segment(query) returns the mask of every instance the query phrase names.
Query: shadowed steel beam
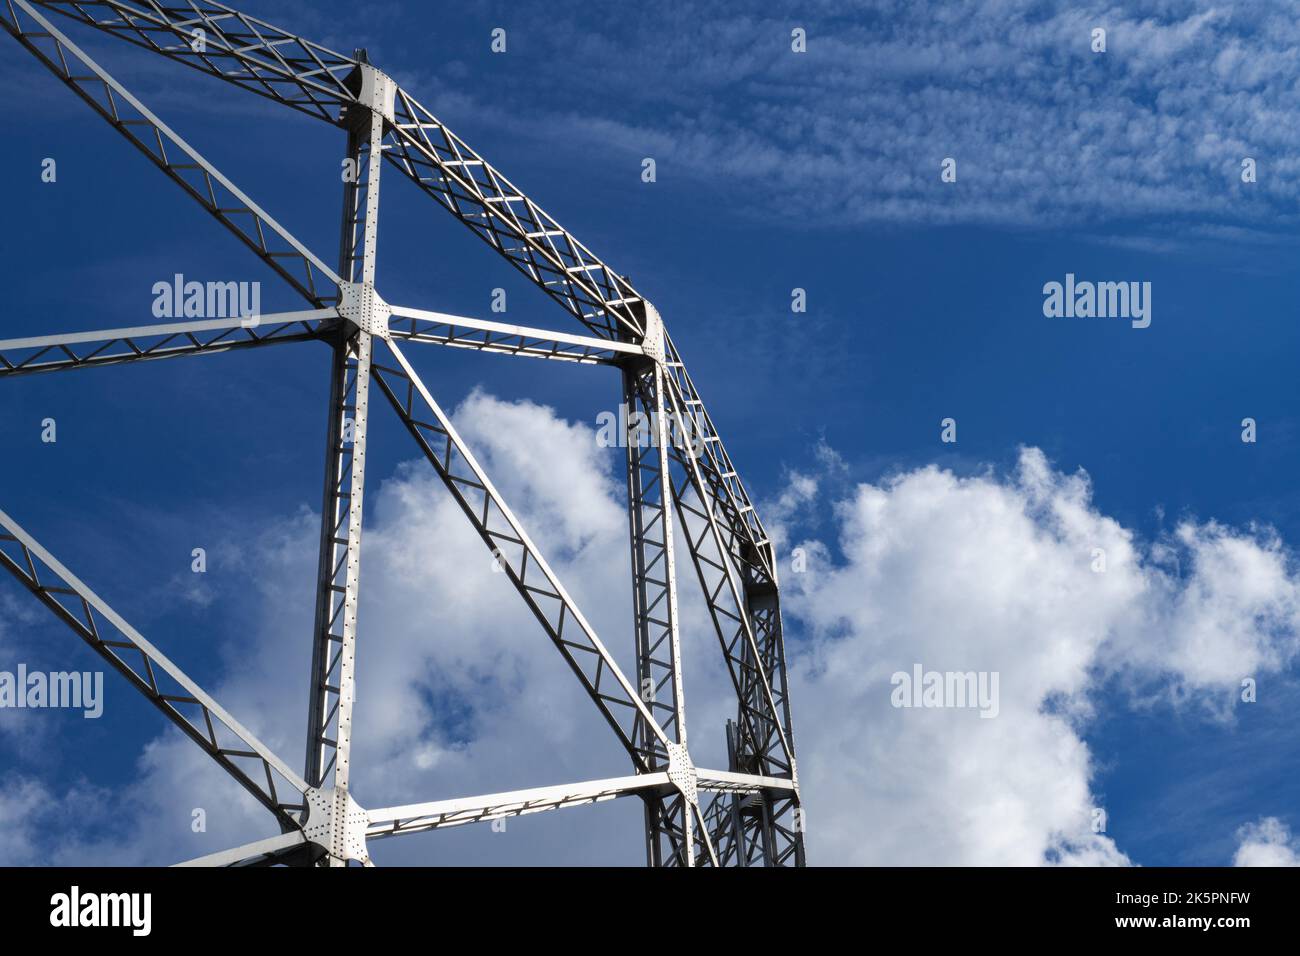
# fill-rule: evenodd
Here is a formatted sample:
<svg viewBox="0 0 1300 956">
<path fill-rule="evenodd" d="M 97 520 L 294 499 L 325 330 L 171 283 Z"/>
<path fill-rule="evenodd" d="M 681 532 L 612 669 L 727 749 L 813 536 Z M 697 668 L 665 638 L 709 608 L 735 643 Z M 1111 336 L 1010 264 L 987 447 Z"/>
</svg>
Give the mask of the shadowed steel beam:
<svg viewBox="0 0 1300 956">
<path fill-rule="evenodd" d="M 713 793 L 700 805 L 705 822 L 705 827 L 710 833 L 715 846 L 720 866 L 741 866 L 747 863 L 740 852 L 743 842 L 743 830 L 740 815 L 741 799 L 733 794 Z"/>
<path fill-rule="evenodd" d="M 639 770 L 648 770 L 648 752 L 636 740 L 637 721 L 643 721 L 661 746 L 669 742 L 665 733 L 542 556 L 396 344 L 388 340 L 383 344 L 392 361 L 373 364 L 376 382 L 508 576 L 610 724 Z"/>
<path fill-rule="evenodd" d="M 319 338 L 322 327 L 337 319 L 336 309 L 321 309 L 264 315 L 251 320 L 232 318 L 103 330 L 0 341 L 0 377 L 213 353 Z"/>
<path fill-rule="evenodd" d="M 790 779 L 717 770 L 699 769 L 697 788 L 703 791 L 720 792 L 754 793 L 766 790 L 794 792 L 794 783 Z"/>
<path fill-rule="evenodd" d="M 276 816 L 286 829 L 299 826 L 292 812 L 298 809 L 308 788 L 304 780 L 28 534 L 11 518 L 0 510 L 0 563 L 48 608 L 155 705 L 166 716 Z"/>
<path fill-rule="evenodd" d="M 717 848 L 721 866 L 805 866 L 802 836 L 801 809 L 793 793 L 767 790 L 762 793 L 713 793 L 702 807 L 703 816 Z"/>
<path fill-rule="evenodd" d="M 391 306 L 390 337 L 412 341 L 427 342 L 469 349 L 590 364 L 620 365 L 630 357 L 642 356 L 644 352 L 639 345 L 522 326 L 397 306 Z"/>
<path fill-rule="evenodd" d="M 337 300 L 338 276 L 94 61 L 25 0 L 7 0 L 0 8 L 0 24 L 62 81 L 170 177 L 314 305 L 323 307 Z M 20 9 L 38 25 L 38 30 L 21 23 Z M 280 240 L 279 249 L 270 245 L 272 235 Z M 74 67 L 76 63 L 85 68 L 89 75 Z"/>
<path fill-rule="evenodd" d="M 309 843 L 301 830 L 295 830 L 276 836 L 178 863 L 173 867 L 226 867 L 249 866 L 276 862 L 288 854 L 308 850 Z"/>
</svg>

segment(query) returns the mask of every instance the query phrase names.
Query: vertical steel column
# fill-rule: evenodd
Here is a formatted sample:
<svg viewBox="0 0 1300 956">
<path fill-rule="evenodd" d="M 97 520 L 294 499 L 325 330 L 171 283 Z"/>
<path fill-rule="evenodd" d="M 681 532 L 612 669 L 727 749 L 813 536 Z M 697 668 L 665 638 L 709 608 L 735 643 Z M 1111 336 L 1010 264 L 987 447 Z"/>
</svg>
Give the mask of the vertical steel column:
<svg viewBox="0 0 1300 956">
<path fill-rule="evenodd" d="M 738 699 L 738 719 L 729 737 L 733 772 L 797 779 L 775 564 L 770 542 L 761 550 L 736 526 L 743 513 L 727 513 L 725 501 L 699 453 L 707 454 L 708 432 L 702 432 L 698 418 L 689 418 L 673 392 L 667 394 L 671 414 L 691 422 L 694 433 L 669 449 L 682 473 L 680 488 L 675 483 L 670 492 L 732 676 Z M 758 860 L 767 865 L 803 865 L 803 820 L 797 796 L 774 798 L 766 792 L 745 797 L 735 807 L 741 818 L 743 840 L 735 856 L 742 866 Z M 703 447 L 694 447 L 703 433 Z"/>
<path fill-rule="evenodd" d="M 747 609 L 760 655 L 758 666 L 766 675 L 787 740 L 793 749 L 793 734 L 778 587 L 775 579 L 758 581 L 751 576 L 745 587 Z M 765 795 L 762 801 L 762 821 L 763 857 L 765 865 L 782 866 L 805 866 L 803 811 L 796 797 L 773 798 Z M 779 751 L 781 743 L 770 736 L 751 756 L 753 764 L 761 768 L 769 767 L 767 755 Z M 741 699 L 757 699 L 761 692 L 751 677 Z"/>
<path fill-rule="evenodd" d="M 651 356 L 623 369 L 623 399 L 627 417 L 627 472 L 638 690 L 648 708 L 675 743 L 685 751 L 687 736 L 679 638 L 673 536 L 672 483 L 668 480 L 670 428 L 664 397 L 665 384 L 662 366 L 653 356 L 662 354 L 662 326 L 649 303 L 638 308 L 646 334 L 643 344 Z M 696 853 L 691 806 L 681 793 L 666 795 L 650 794 L 645 797 L 647 861 L 650 866 L 694 865 Z M 662 771 L 669 766 L 669 756 L 656 736 L 642 724 L 636 741 L 645 753 L 651 770 Z"/>
<path fill-rule="evenodd" d="M 788 694 L 788 683 L 781 625 L 778 586 L 775 579 L 746 572 L 744 584 L 744 613 L 752 628 L 759 653 L 757 660 L 748 645 L 742 645 L 743 666 L 740 693 L 740 713 L 767 710 L 766 695 L 757 674 L 766 674 L 781 726 L 793 747 L 793 733 Z M 734 800 L 733 807 L 738 865 L 799 866 L 805 865 L 802 809 L 796 796 L 775 796 L 766 792 Z M 729 767 L 734 772 L 763 775 L 781 775 L 780 759 L 782 748 L 774 724 L 751 722 L 766 730 L 757 737 L 749 733 L 743 721 L 727 723 Z M 791 771 L 795 765 L 791 754 Z"/>
<path fill-rule="evenodd" d="M 331 398 L 309 713 L 309 733 L 305 778 L 313 787 L 333 786 L 336 814 L 346 807 L 349 783 L 352 710 L 355 694 L 355 656 L 372 338 L 370 327 L 341 321 L 332 364 Z M 339 273 L 345 283 L 360 287 L 359 296 L 373 296 L 384 117 L 380 110 L 353 107 L 342 116 L 348 127 L 349 179 L 345 184 Z M 377 72 L 363 63 L 356 82 L 374 88 Z M 331 857 L 330 865 L 344 865 L 343 861 Z"/>
</svg>

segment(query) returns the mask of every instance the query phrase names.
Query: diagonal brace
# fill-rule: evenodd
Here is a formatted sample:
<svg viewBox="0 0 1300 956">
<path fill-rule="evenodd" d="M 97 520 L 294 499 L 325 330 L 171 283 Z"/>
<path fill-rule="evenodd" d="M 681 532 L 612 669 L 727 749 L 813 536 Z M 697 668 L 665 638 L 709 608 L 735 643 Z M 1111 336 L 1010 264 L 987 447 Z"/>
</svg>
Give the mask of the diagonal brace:
<svg viewBox="0 0 1300 956">
<path fill-rule="evenodd" d="M 299 826 L 293 811 L 301 809 L 308 786 L 303 779 L 46 550 L 4 512 L 0 510 L 0 563 L 97 653 L 151 701 L 168 718 L 275 815 L 286 830 Z M 256 772 L 245 769 L 250 763 Z"/>
</svg>

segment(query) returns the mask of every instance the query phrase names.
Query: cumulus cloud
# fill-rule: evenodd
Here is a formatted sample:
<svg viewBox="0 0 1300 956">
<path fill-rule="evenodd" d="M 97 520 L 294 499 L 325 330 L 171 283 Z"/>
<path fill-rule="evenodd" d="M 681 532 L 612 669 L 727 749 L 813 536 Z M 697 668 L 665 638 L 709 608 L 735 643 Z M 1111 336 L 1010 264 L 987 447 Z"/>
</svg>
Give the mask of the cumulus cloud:
<svg viewBox="0 0 1300 956">
<path fill-rule="evenodd" d="M 1215 524 L 1184 523 L 1170 541 L 1143 548 L 1132 533 L 1094 508 L 1086 475 L 1056 472 L 1038 450 L 1029 449 L 1011 477 L 988 474 L 965 478 L 932 466 L 903 474 L 879 485 L 862 485 L 840 506 L 842 560 L 786 576 L 792 587 L 789 611 L 807 625 L 809 641 L 796 668 L 801 773 L 808 807 L 810 841 L 824 862 L 867 864 L 946 864 L 1126 863 L 1128 857 L 1103 833 L 1094 832 L 1093 756 L 1084 739 L 1099 683 L 1112 675 L 1140 687 L 1175 688 L 1222 709 L 1243 676 L 1274 671 L 1294 657 L 1299 584 L 1277 540 L 1262 532 L 1234 532 Z M 974 709 L 903 709 L 891 705 L 892 675 L 917 665 L 940 672 L 998 672 L 1000 713 L 986 720 Z"/>
<path fill-rule="evenodd" d="M 1287 667 L 1295 653 L 1298 582 L 1283 544 L 1266 531 L 1187 521 L 1165 540 L 1146 543 L 1095 507 L 1086 475 L 1062 473 L 1031 448 L 1013 473 L 961 476 L 930 466 L 843 491 L 844 464 L 824 449 L 818 473 L 794 475 L 777 514 L 790 543 L 810 512 L 837 498 L 834 540 L 808 542 L 808 571 L 783 574 L 796 731 L 813 863 L 1126 864 L 1125 849 L 1094 827 L 1096 757 L 1086 739 L 1101 684 L 1120 681 L 1152 708 L 1210 701 L 1220 719 L 1239 679 Z M 424 462 L 411 462 L 374 488 L 367 512 L 352 780 L 355 797 L 371 807 L 619 775 L 628 762 L 575 681 Z M 631 649 L 626 526 L 615 458 L 596 446 L 592 427 L 564 421 L 544 405 L 501 401 L 478 391 L 454 411 L 459 426 L 626 671 Z M 72 812 L 49 813 L 88 802 L 91 783 L 53 794 L 54 783 L 14 774 L 0 794 L 6 861 L 29 861 L 38 846 L 55 862 L 172 862 L 272 834 L 271 820 L 187 741 L 171 731 L 150 742 L 137 759 L 137 781 L 91 800 L 115 822 L 59 837 Z M 256 594 L 226 654 L 225 677 L 209 689 L 291 764 L 302 751 L 317 517 L 305 510 L 264 530 L 241 558 Z M 502 834 L 483 826 L 376 843 L 379 863 L 637 863 L 641 857 L 641 805 L 628 800 L 510 821 Z M 701 766 L 721 763 L 721 726 L 732 710 L 717 645 L 683 564 L 682 627 L 692 751 Z M 972 709 L 900 709 L 890 704 L 892 675 L 919 663 L 928 670 L 999 673 L 999 707 L 991 720 Z M 1239 859 L 1290 845 L 1265 828 L 1244 835 Z M 195 807 L 206 808 L 207 831 L 192 832 Z"/>
<path fill-rule="evenodd" d="M 1282 866 L 1291 867 L 1300 866 L 1300 842 L 1293 839 L 1288 827 L 1276 817 L 1265 817 L 1255 823 L 1244 825 L 1238 832 L 1239 845 L 1233 860 L 1234 866 Z"/>
</svg>

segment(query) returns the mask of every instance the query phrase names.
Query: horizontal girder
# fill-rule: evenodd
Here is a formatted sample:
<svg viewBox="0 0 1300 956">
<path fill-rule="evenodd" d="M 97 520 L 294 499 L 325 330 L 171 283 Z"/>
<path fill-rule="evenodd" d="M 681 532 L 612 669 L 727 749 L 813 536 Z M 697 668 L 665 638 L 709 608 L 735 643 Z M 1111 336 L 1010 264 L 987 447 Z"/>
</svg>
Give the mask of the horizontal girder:
<svg viewBox="0 0 1300 956">
<path fill-rule="evenodd" d="M 590 364 L 620 365 L 632 357 L 644 356 L 644 348 L 635 344 L 465 317 L 398 306 L 390 306 L 389 334 L 395 338 L 477 350 Z"/>
<path fill-rule="evenodd" d="M 534 788 L 386 808 L 366 811 L 369 821 L 367 835 L 370 839 L 445 828 L 511 816 L 519 816 L 576 806 L 628 796 L 670 792 L 674 787 L 667 772 L 655 772 L 565 785 Z M 699 769 L 697 789 L 708 792 L 750 794 L 765 791 L 788 792 L 793 785 L 787 780 Z"/>
<path fill-rule="evenodd" d="M 259 316 L 253 321 L 234 318 L 111 329 L 0 341 L 0 377 L 220 352 L 287 342 L 311 340 L 319 337 L 323 326 L 337 320 L 337 313 L 333 308 Z"/>
</svg>

